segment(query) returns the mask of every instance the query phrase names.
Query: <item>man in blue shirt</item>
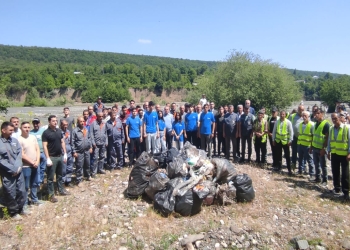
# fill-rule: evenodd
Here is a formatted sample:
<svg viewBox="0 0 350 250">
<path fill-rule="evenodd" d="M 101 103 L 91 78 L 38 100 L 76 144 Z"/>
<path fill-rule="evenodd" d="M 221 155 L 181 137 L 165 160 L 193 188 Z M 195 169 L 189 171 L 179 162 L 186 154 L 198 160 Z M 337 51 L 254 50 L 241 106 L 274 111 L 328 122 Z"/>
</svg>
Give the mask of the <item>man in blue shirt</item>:
<svg viewBox="0 0 350 250">
<path fill-rule="evenodd" d="M 141 138 L 142 132 L 142 121 L 137 114 L 137 109 L 135 108 L 133 109 L 132 110 L 132 116 L 127 117 L 126 126 L 126 133 L 127 141 L 129 144 L 129 168 L 130 166 L 131 168 L 134 163 L 134 156 L 136 152 L 136 157 L 137 159 L 140 155 L 141 151 L 141 147 L 142 137 Z"/>
<path fill-rule="evenodd" d="M 159 137 L 158 128 L 158 115 L 154 109 L 154 105 L 155 105 L 153 101 L 150 101 L 148 106 L 148 110 L 144 115 L 144 127 L 143 132 L 144 130 L 144 136 L 146 139 L 146 151 L 149 153 L 153 153 L 151 154 L 157 153 L 156 143 L 156 139 Z"/>
<path fill-rule="evenodd" d="M 214 136 L 215 128 L 215 120 L 214 116 L 212 112 L 208 112 L 209 110 L 209 105 L 205 103 L 204 107 L 204 111 L 201 113 L 200 118 L 199 129 L 198 133 L 201 140 L 201 149 L 203 150 L 208 149 L 208 156 L 210 159 L 212 155 L 211 148 L 211 141 Z"/>
<path fill-rule="evenodd" d="M 186 141 L 188 141 L 192 144 L 196 146 L 197 144 L 197 136 L 198 118 L 198 114 L 194 112 L 194 105 L 190 104 L 189 112 L 185 115 L 185 121 L 186 137 Z"/>
<path fill-rule="evenodd" d="M 168 149 L 170 149 L 172 146 L 173 139 L 172 130 L 172 125 L 174 121 L 174 117 L 170 112 L 170 108 L 166 106 L 164 109 L 164 113 L 163 118 L 165 123 L 166 129 L 166 144 Z"/>
<path fill-rule="evenodd" d="M 35 183 L 38 188 L 42 182 L 43 184 L 45 169 L 46 171 L 46 157 L 43 150 L 42 139 L 42 135 L 45 130 L 44 128 L 40 127 L 40 119 L 38 118 L 34 118 L 32 121 L 33 128 L 29 133 L 35 136 L 38 142 L 40 151 L 40 160 L 39 171 L 37 171 L 36 183 Z"/>
</svg>

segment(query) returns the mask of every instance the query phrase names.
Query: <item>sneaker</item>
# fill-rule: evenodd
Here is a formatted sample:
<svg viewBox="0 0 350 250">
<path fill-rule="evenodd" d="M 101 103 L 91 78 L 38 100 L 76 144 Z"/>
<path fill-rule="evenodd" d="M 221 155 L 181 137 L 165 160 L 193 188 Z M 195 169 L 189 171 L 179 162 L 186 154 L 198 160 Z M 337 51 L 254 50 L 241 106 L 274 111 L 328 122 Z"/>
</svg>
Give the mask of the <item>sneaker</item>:
<svg viewBox="0 0 350 250">
<path fill-rule="evenodd" d="M 27 216 L 31 214 L 31 210 L 30 212 L 29 209 L 27 207 L 23 207 L 22 211 L 21 211 L 20 215 Z"/>
<path fill-rule="evenodd" d="M 334 189 L 330 191 L 335 197 L 340 197 L 341 196 L 341 192 L 339 191 L 337 191 Z"/>
<path fill-rule="evenodd" d="M 317 178 L 312 176 L 310 179 L 310 182 L 315 183 L 321 183 L 321 179 Z"/>
<path fill-rule="evenodd" d="M 23 217 L 19 214 L 14 214 L 16 215 L 12 216 L 12 219 L 16 221 L 24 220 L 23 219 Z"/>
<path fill-rule="evenodd" d="M 64 196 L 70 195 L 70 193 L 66 190 L 62 190 L 64 191 L 59 192 L 59 195 Z"/>
<path fill-rule="evenodd" d="M 105 174 L 107 173 L 103 170 L 101 170 L 97 173 L 101 174 Z"/>
<path fill-rule="evenodd" d="M 74 186 L 70 181 L 69 183 L 65 183 L 65 186 L 71 188 L 75 187 Z"/>
<path fill-rule="evenodd" d="M 32 204 L 36 206 L 40 206 L 44 204 L 44 202 L 40 200 L 37 201 L 32 203 Z"/>
<path fill-rule="evenodd" d="M 91 177 L 92 178 L 97 178 L 96 174 L 92 174 Z"/>
<path fill-rule="evenodd" d="M 326 188 L 328 184 L 327 181 L 323 181 L 320 185 L 325 188 Z"/>
<path fill-rule="evenodd" d="M 53 195 L 51 195 L 51 197 L 49 199 L 50 202 L 54 203 L 58 202 L 57 198 Z"/>
</svg>

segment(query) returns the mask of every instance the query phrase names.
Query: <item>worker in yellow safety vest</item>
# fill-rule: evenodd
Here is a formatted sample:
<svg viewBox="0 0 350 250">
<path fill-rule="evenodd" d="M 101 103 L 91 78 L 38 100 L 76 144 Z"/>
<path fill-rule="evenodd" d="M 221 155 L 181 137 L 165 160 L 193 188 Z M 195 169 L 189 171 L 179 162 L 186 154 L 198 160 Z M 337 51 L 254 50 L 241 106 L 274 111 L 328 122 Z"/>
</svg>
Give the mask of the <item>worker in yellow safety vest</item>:
<svg viewBox="0 0 350 250">
<path fill-rule="evenodd" d="M 278 161 L 278 165 L 273 169 L 276 171 L 281 171 L 282 167 L 282 149 L 283 149 L 286 159 L 287 166 L 289 175 L 292 175 L 290 157 L 290 151 L 289 147 L 291 146 L 293 138 L 293 132 L 292 123 L 287 119 L 286 118 L 286 112 L 281 110 L 280 114 L 280 118 L 275 124 L 272 135 L 273 145 L 275 147 L 276 159 Z"/>
<path fill-rule="evenodd" d="M 256 163 L 259 164 L 265 164 L 266 162 L 266 156 L 267 150 L 266 146 L 268 133 L 267 122 L 264 118 L 264 111 L 260 110 L 259 112 L 258 110 L 258 119 L 254 120 L 253 125 L 254 145 L 256 153 Z"/>
<path fill-rule="evenodd" d="M 334 125 L 330 128 L 328 140 L 327 151 L 327 157 L 331 160 L 331 164 L 333 177 L 333 182 L 334 188 L 332 192 L 336 196 L 340 196 L 341 189 L 344 195 L 342 199 L 346 202 L 350 201 L 349 200 L 349 171 L 350 149 L 350 131 L 349 127 L 342 123 L 340 119 L 340 114 L 334 113 L 331 116 Z M 339 179 L 341 175 L 341 180 Z"/>
<path fill-rule="evenodd" d="M 328 139 L 330 125 L 328 120 L 324 119 L 324 110 L 318 108 L 315 110 L 313 110 L 314 119 L 315 119 L 313 134 L 312 144 L 310 148 L 310 153 L 312 153 L 316 172 L 316 177 L 314 181 L 316 183 L 321 183 L 322 186 L 327 187 L 327 182 L 328 178 L 326 160 L 326 150 Z M 322 171 L 322 176 L 320 175 Z"/>
<path fill-rule="evenodd" d="M 315 178 L 315 168 L 314 166 L 312 154 L 309 152 L 311 147 L 313 130 L 314 128 L 314 123 L 310 121 L 310 115 L 309 111 L 304 111 L 303 110 L 302 115 L 303 122 L 299 124 L 298 129 L 297 135 L 298 141 L 297 140 L 298 154 L 298 164 L 299 169 L 298 174 L 310 175 L 310 180 L 314 180 Z M 309 171 L 307 173 L 306 168 L 306 162 L 308 162 L 309 167 Z"/>
</svg>

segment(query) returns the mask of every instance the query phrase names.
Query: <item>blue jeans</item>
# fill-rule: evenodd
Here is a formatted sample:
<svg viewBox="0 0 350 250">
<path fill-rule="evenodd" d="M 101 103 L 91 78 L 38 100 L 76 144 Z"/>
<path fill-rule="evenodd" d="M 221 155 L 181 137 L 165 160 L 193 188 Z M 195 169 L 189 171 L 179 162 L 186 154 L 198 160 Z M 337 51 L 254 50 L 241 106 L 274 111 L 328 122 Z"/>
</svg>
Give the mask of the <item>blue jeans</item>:
<svg viewBox="0 0 350 250">
<path fill-rule="evenodd" d="M 324 182 L 327 182 L 328 176 L 327 172 L 326 159 L 326 154 L 322 156 L 320 154 L 321 149 L 319 149 L 313 148 L 313 159 L 316 171 L 316 178 L 321 180 Z M 322 172 L 322 180 L 321 178 L 321 170 Z"/>
<path fill-rule="evenodd" d="M 308 162 L 309 168 L 309 175 L 315 175 L 315 169 L 313 161 L 312 154 L 309 153 L 309 146 L 298 145 L 298 153 L 299 159 L 298 157 L 299 168 L 299 172 L 301 172 L 305 171 L 306 160 Z"/>
<path fill-rule="evenodd" d="M 22 171 L 24 176 L 25 188 L 27 194 L 30 188 L 30 197 L 33 203 L 38 201 L 37 192 L 37 187 L 34 185 L 38 170 L 37 168 L 31 167 L 26 167 L 22 169 Z M 25 204 L 26 206 L 28 203 L 28 199 L 27 197 Z"/>
<path fill-rule="evenodd" d="M 45 154 L 42 152 L 41 151 L 40 158 L 40 163 L 38 167 L 38 171 L 36 171 L 36 175 L 35 180 L 33 184 L 34 187 L 39 187 L 42 182 L 43 184 L 44 178 L 44 176 L 46 169 L 47 160 Z"/>
</svg>

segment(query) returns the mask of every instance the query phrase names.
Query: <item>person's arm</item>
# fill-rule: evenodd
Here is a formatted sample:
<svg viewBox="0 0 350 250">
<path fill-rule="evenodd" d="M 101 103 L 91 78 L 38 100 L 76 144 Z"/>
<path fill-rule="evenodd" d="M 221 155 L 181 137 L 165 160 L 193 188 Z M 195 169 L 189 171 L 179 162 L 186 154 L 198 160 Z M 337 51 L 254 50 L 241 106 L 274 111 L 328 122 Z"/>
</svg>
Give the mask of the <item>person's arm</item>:
<svg viewBox="0 0 350 250">
<path fill-rule="evenodd" d="M 36 151 L 36 160 L 34 164 L 32 165 L 36 168 L 39 166 L 40 162 L 40 155 L 41 151 L 40 153 L 40 148 L 38 143 L 36 139 L 37 138 L 34 138 Z"/>
<path fill-rule="evenodd" d="M 146 124 L 144 121 L 143 126 L 143 131 L 144 135 L 142 136 L 147 137 L 146 128 Z"/>
<path fill-rule="evenodd" d="M 277 119 L 276 122 L 275 122 L 272 134 L 272 140 L 274 143 L 276 136 L 276 130 L 278 129 L 277 126 L 278 122 L 277 124 Z"/>
<path fill-rule="evenodd" d="M 90 136 L 92 145 L 95 149 L 96 145 L 96 141 L 95 143 L 94 133 L 93 130 L 94 132 L 93 126 L 94 128 L 94 122 L 90 125 L 89 132 Z"/>
<path fill-rule="evenodd" d="M 66 154 L 66 145 L 64 139 L 65 138 L 61 138 L 61 146 L 63 150 L 64 154 Z"/>
<path fill-rule="evenodd" d="M 17 173 L 18 167 L 14 164 L 10 164 L 8 161 L 8 159 L 2 157 L 1 153 L 0 155 L 0 169 L 1 169 L 5 172 L 11 175 L 13 175 Z M 5 153 L 6 151 L 6 145 L 0 141 L 0 146 L 2 153 Z M 18 144 L 20 148 L 20 144 L 18 142 Z M 21 158 L 21 164 L 22 162 L 22 156 Z M 20 150 L 21 152 L 21 149 Z"/>
<path fill-rule="evenodd" d="M 129 132 L 129 125 L 126 125 L 125 129 L 127 142 L 130 143 Z"/>
<path fill-rule="evenodd" d="M 124 127 L 123 124 L 121 129 L 122 137 L 122 143 L 125 143 L 125 138 Z M 127 134 L 127 136 L 128 136 L 128 135 Z"/>
<path fill-rule="evenodd" d="M 215 130 L 216 126 L 215 122 L 212 122 L 212 138 L 216 137 L 215 136 Z"/>
<path fill-rule="evenodd" d="M 292 123 L 287 121 L 286 119 L 287 125 L 287 129 L 290 136 L 289 141 L 289 143 L 292 143 L 293 137 L 294 135 Z"/>
</svg>

